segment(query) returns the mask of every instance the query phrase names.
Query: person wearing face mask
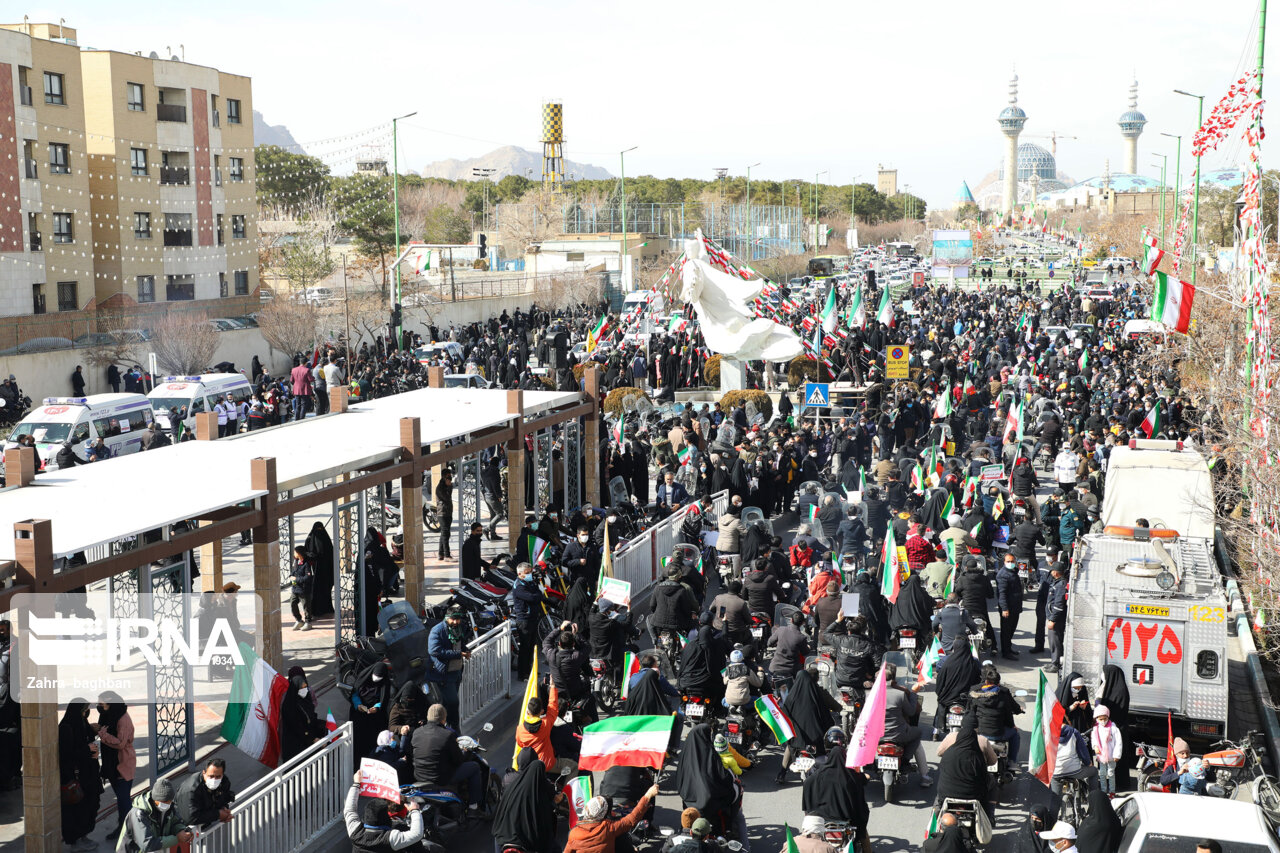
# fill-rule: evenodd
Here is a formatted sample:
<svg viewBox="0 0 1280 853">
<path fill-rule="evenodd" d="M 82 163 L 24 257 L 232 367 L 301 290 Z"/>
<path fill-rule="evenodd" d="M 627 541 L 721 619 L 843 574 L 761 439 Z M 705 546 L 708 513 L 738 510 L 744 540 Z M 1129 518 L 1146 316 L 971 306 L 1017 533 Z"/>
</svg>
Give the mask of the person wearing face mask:
<svg viewBox="0 0 1280 853">
<path fill-rule="evenodd" d="M 593 599 L 600 569 L 600 550 L 591 543 L 591 535 L 587 527 L 583 526 L 577 529 L 574 540 L 565 548 L 560 564 L 568 573 L 570 585 L 580 579 L 584 579 Z"/>
<path fill-rule="evenodd" d="M 206 761 L 204 769 L 193 773 L 178 789 L 175 806 L 178 817 L 184 824 L 206 829 L 219 821 L 228 823 L 232 818 L 230 807 L 235 798 L 230 779 L 226 775 L 225 760 L 218 758 L 211 758 Z"/>
<path fill-rule="evenodd" d="M 122 830 L 116 849 L 130 853 L 163 850 L 182 844 L 188 844 L 194 835 L 173 808 L 175 793 L 173 783 L 163 778 L 156 782 L 150 791 L 138 795 L 133 801 L 132 808 L 127 812 Z"/>
<path fill-rule="evenodd" d="M 386 729 L 389 721 L 389 714 L 394 692 L 388 664 L 379 660 L 361 672 L 356 678 L 351 699 L 350 719 L 353 727 L 353 743 L 355 754 L 360 757 L 367 756 L 375 747 L 378 733 Z"/>
<path fill-rule="evenodd" d="M 537 621 L 545 611 L 543 606 L 549 602 L 533 577 L 532 568 L 527 562 L 520 562 L 517 566 L 517 580 L 512 592 L 513 601 L 511 615 L 518 636 L 519 646 L 517 676 L 523 680 L 528 678 L 536 648 L 535 628 Z"/>
<path fill-rule="evenodd" d="M 310 696 L 310 689 L 304 675 L 295 675 L 289 678 L 287 691 L 281 703 L 280 720 L 281 761 L 285 761 L 301 752 L 307 747 L 326 734 L 327 730 L 325 723 L 319 720 Z"/>
<path fill-rule="evenodd" d="M 1057 853 L 1076 853 L 1078 849 L 1075 843 L 1077 836 L 1076 828 L 1064 821 L 1057 821 L 1051 830 L 1039 832 L 1038 837 L 1043 840 L 1049 842 L 1048 849 Z"/>
<path fill-rule="evenodd" d="M 102 745 L 101 752 L 101 774 L 103 779 L 109 782 L 116 796 L 118 812 L 117 830 L 112 832 L 112 836 L 118 835 L 130 808 L 130 795 L 136 768 L 137 757 L 133 743 L 135 729 L 124 701 L 118 694 L 109 691 L 100 695 L 97 706 L 98 712 L 98 721 L 95 728 Z"/>
<path fill-rule="evenodd" d="M 483 525 L 479 522 L 474 522 L 471 526 L 467 539 L 461 545 L 460 574 L 463 579 L 479 580 L 483 572 L 490 567 L 490 563 L 484 560 L 481 554 L 481 543 L 483 532 Z"/>
<path fill-rule="evenodd" d="M 1013 554 L 1006 553 L 996 577 L 997 604 L 1000 615 L 1000 624 L 999 639 L 1002 657 L 1009 660 L 1015 660 L 1020 656 L 1012 644 L 1018 621 L 1023 608 L 1023 586 L 1017 570 L 1016 560 Z"/>
</svg>

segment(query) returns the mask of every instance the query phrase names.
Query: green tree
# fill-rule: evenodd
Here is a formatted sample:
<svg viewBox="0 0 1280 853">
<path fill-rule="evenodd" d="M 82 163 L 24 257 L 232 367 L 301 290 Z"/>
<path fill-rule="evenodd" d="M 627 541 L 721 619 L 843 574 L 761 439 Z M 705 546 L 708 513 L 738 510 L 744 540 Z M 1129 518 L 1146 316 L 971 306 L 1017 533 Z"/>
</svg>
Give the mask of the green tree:
<svg viewBox="0 0 1280 853">
<path fill-rule="evenodd" d="M 455 244 L 468 242 L 471 237 L 471 221 L 466 215 L 447 205 L 437 205 L 428 210 L 425 217 L 423 240 L 429 243 Z"/>
<path fill-rule="evenodd" d="M 286 279 L 297 291 L 302 291 L 331 274 L 336 267 L 330 252 L 330 224 L 326 221 L 305 215 L 296 220 L 297 228 L 284 239 L 273 253 L 272 271 Z"/>
<path fill-rule="evenodd" d="M 524 176 L 512 174 L 504 177 L 490 190 L 490 203 L 501 202 L 511 203 L 518 202 L 531 189 L 535 186 L 535 182 Z"/>
<path fill-rule="evenodd" d="M 390 177 L 365 174 L 356 174 L 351 176 L 332 179 L 330 187 L 330 202 L 338 217 L 340 229 L 352 237 L 360 254 L 381 266 L 381 286 L 384 297 L 387 293 L 389 264 L 395 259 L 387 257 L 393 251 L 396 240 L 395 220 L 392 205 L 392 181 Z M 408 240 L 407 235 L 401 234 L 400 240 Z"/>
<path fill-rule="evenodd" d="M 259 206 L 267 208 L 278 208 L 288 212 L 311 206 L 323 201 L 328 187 L 330 173 L 329 168 L 322 160 L 308 155 L 293 153 L 274 145 L 260 145 L 255 148 L 255 164 L 256 188 Z"/>
</svg>

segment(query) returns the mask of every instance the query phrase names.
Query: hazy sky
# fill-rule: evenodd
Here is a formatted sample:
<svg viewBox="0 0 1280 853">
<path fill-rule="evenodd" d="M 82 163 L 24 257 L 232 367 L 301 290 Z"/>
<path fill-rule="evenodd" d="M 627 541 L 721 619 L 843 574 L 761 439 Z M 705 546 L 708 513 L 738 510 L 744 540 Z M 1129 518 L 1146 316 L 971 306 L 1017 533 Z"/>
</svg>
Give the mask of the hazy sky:
<svg viewBox="0 0 1280 853">
<path fill-rule="evenodd" d="M 566 157 L 618 171 L 618 151 L 628 147 L 627 174 L 710 178 L 718 165 L 764 178 L 807 178 L 829 169 L 824 181 L 872 180 L 878 163 L 898 167 L 900 181 L 934 204 L 948 204 L 963 179 L 975 186 L 1003 155 L 996 120 L 1015 64 L 1020 81 L 1019 103 L 1030 117 L 1023 137 L 1054 131 L 1079 138 L 1058 143 L 1058 166 L 1077 180 L 1124 167 L 1117 122 L 1135 72 L 1140 84 L 1139 107 L 1150 121 L 1139 144 L 1139 171 L 1158 176 L 1154 152 L 1174 154 L 1174 143 L 1158 132 L 1193 133 L 1196 102 L 1171 93 L 1175 87 L 1206 95 L 1206 112 L 1256 54 L 1256 0 L 1220 0 L 1212 4 L 1173 0 L 1076 0 L 1072 3 L 917 0 L 913 3 L 713 0 L 627 4 L 563 0 L 543 2 L 440 3 L 402 0 L 175 3 L 138 15 L 136 6 L 101 0 L 67 0 L 59 5 L 22 9 L 34 21 L 66 19 L 84 46 L 146 52 L 184 45 L 187 60 L 254 77 L 254 104 L 271 124 L 285 124 L 300 142 L 347 136 L 416 109 L 420 115 L 401 124 L 401 166 L 413 170 L 432 160 L 480 155 L 502 143 L 539 149 L 540 104 L 549 97 L 565 102 Z M 358 154 L 352 143 L 325 145 L 341 170 Z M 1241 151 L 1231 146 L 1204 168 L 1233 165 Z"/>
</svg>

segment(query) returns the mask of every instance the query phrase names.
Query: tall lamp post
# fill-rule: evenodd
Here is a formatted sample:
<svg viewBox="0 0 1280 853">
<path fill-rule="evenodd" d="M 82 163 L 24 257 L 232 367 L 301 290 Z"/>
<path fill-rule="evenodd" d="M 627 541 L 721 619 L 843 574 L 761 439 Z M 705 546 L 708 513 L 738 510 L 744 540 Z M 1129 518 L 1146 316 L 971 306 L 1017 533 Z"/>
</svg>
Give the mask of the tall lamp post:
<svg viewBox="0 0 1280 853">
<path fill-rule="evenodd" d="M 622 253 L 620 257 L 620 278 L 625 270 L 626 258 L 628 254 L 627 237 L 627 209 L 625 191 L 625 154 L 636 149 L 637 145 L 620 152 L 621 193 L 622 213 Z"/>
<path fill-rule="evenodd" d="M 821 175 L 829 175 L 829 170 L 824 170 L 815 174 L 815 178 L 812 197 L 814 224 L 814 250 L 817 251 L 819 242 L 819 221 L 818 198 L 818 180 Z"/>
<path fill-rule="evenodd" d="M 750 197 L 750 186 L 751 182 L 750 173 L 753 167 L 760 165 L 760 161 L 748 166 L 746 170 L 746 204 L 747 226 L 748 259 L 754 260 L 754 241 L 752 231 L 752 221 Z"/>
<path fill-rule="evenodd" d="M 395 233 L 395 256 L 397 260 L 394 273 L 395 293 L 395 303 L 398 307 L 401 303 L 400 246 L 400 236 L 398 192 L 398 121 L 415 116 L 417 111 L 392 119 L 393 132 L 393 222 Z M 397 343 L 398 348 L 403 348 L 403 336 L 402 325 L 396 327 Z"/>
<path fill-rule="evenodd" d="M 856 186 L 857 180 L 861 174 L 853 176 L 851 183 L 851 204 L 850 231 L 856 233 Z M 856 246 L 847 246 L 851 253 Z"/>
<path fill-rule="evenodd" d="M 483 194 L 482 205 L 482 231 L 487 229 L 488 225 L 487 220 L 487 192 L 490 181 L 490 176 L 497 170 L 494 168 L 489 168 L 473 167 L 472 171 L 473 177 L 483 182 L 482 185 Z"/>
<path fill-rule="evenodd" d="M 1160 134 L 1167 137 L 1176 139 L 1177 143 L 1175 165 L 1175 196 L 1173 209 L 1177 215 L 1176 211 L 1180 210 L 1180 153 L 1182 136 L 1165 133 Z"/>
<path fill-rule="evenodd" d="M 1193 251 L 1192 284 L 1196 282 L 1196 269 L 1198 265 L 1198 207 L 1199 199 L 1201 154 L 1196 153 L 1196 171 L 1193 216 Z M 1197 133 L 1203 124 L 1203 104 L 1205 96 L 1193 94 L 1176 88 L 1174 93 L 1197 99 L 1198 103 Z"/>
<path fill-rule="evenodd" d="M 1165 214 L 1165 202 L 1166 190 L 1165 185 L 1167 166 L 1167 155 L 1156 154 L 1162 158 L 1160 184 L 1160 193 L 1161 227 L 1160 244 L 1163 248 L 1165 244 L 1166 219 Z"/>
</svg>

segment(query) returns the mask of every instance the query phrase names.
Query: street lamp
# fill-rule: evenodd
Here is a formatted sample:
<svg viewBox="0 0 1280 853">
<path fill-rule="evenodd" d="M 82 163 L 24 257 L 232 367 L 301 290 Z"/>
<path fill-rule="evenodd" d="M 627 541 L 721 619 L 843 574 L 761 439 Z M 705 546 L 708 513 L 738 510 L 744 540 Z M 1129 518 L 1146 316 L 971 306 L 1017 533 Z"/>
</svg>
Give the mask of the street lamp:
<svg viewBox="0 0 1280 853">
<path fill-rule="evenodd" d="M 620 152 L 621 193 L 622 209 L 622 254 L 620 257 L 620 277 L 624 271 L 626 262 L 625 259 L 628 253 L 627 240 L 627 210 L 625 192 L 625 154 L 638 148 L 638 146 L 634 146 Z"/>
<path fill-rule="evenodd" d="M 853 176 L 851 183 L 851 207 L 850 230 L 856 234 L 856 183 L 861 174 Z M 851 253 L 856 246 L 847 247 Z"/>
<path fill-rule="evenodd" d="M 395 256 L 397 260 L 394 273 L 395 277 L 395 304 L 399 305 L 401 300 L 400 252 L 400 239 L 398 189 L 398 139 L 397 122 L 417 115 L 416 111 L 409 114 L 393 118 L 393 221 L 395 233 Z M 402 349 L 403 341 L 403 335 L 402 326 L 398 326 L 396 330 L 397 336 L 397 347 Z"/>
<path fill-rule="evenodd" d="M 746 203 L 747 227 L 748 257 L 754 261 L 754 244 L 752 232 L 752 220 L 750 198 L 750 176 L 751 168 L 760 165 L 760 161 L 748 166 L 746 170 Z"/>
<path fill-rule="evenodd" d="M 497 170 L 494 168 L 489 168 L 473 167 L 472 172 L 474 178 L 482 181 L 483 198 L 482 203 L 482 230 L 487 229 L 487 192 L 490 176 Z"/>
<path fill-rule="evenodd" d="M 1193 217 L 1193 251 L 1192 284 L 1196 282 L 1196 268 L 1198 264 L 1198 211 L 1200 180 L 1200 173 L 1201 153 L 1196 153 L 1196 172 Z M 1198 100 L 1198 115 L 1197 132 L 1203 125 L 1203 104 L 1205 96 L 1194 94 L 1175 88 L 1174 93 L 1193 98 Z"/>
<path fill-rule="evenodd" d="M 1157 154 L 1156 157 L 1161 159 L 1160 168 L 1160 244 L 1163 248 L 1165 244 L 1165 173 L 1169 166 L 1169 155 L 1165 154 Z M 1151 163 L 1152 167 L 1155 167 L 1156 163 Z"/>
<path fill-rule="evenodd" d="M 816 253 L 818 247 L 819 237 L 818 191 L 818 178 L 823 175 L 829 175 L 829 170 L 825 170 L 820 172 L 815 173 L 815 178 L 812 197 L 812 201 L 814 214 L 814 248 Z"/>
<path fill-rule="evenodd" d="M 1180 210 L 1180 153 L 1182 136 L 1161 132 L 1160 135 L 1176 139 L 1177 143 L 1175 167 L 1175 194 L 1174 211 Z"/>
</svg>

